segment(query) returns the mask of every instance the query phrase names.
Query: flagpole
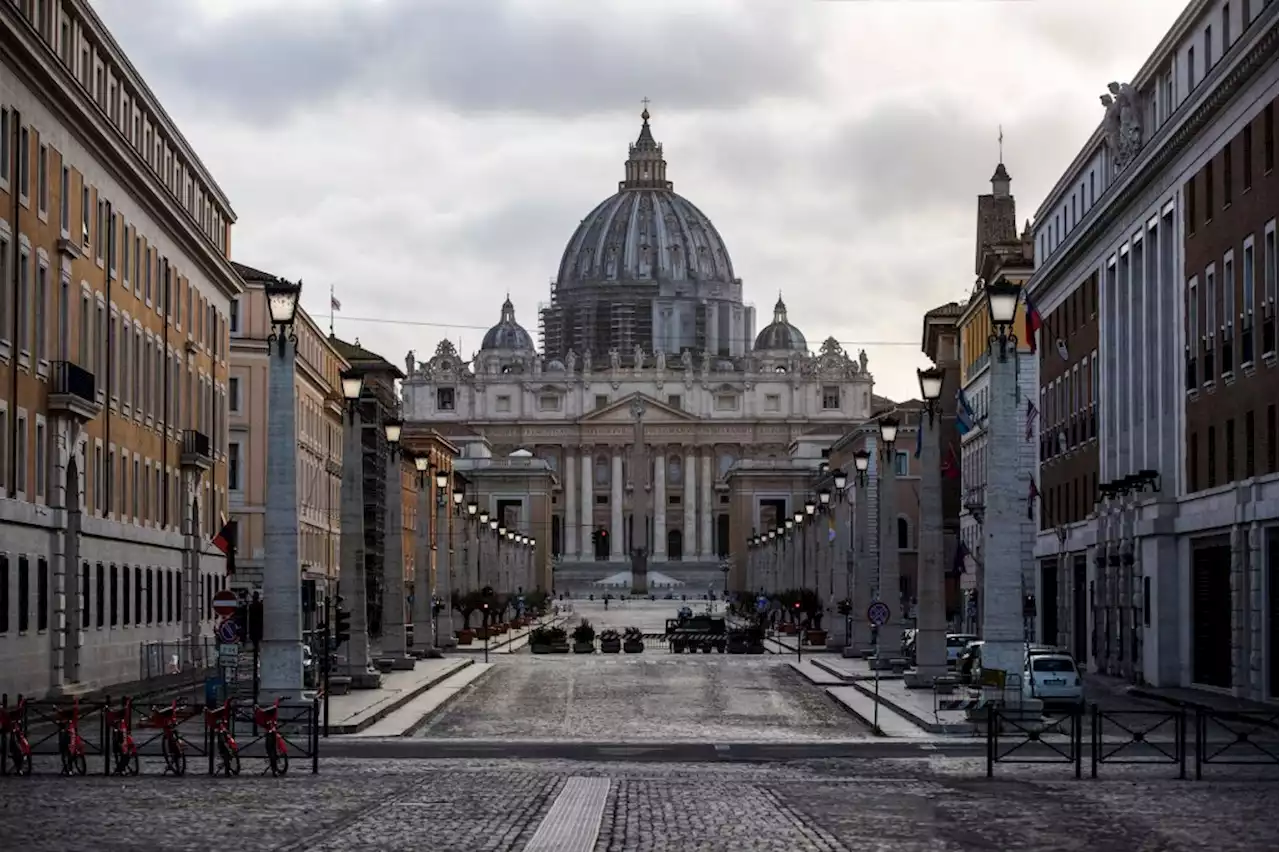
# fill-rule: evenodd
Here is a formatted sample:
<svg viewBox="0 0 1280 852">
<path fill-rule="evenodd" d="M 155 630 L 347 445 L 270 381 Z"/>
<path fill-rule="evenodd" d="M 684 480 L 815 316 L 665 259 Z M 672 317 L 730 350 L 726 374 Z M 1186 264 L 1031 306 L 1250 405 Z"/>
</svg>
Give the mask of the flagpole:
<svg viewBox="0 0 1280 852">
<path fill-rule="evenodd" d="M 330 293 L 330 320 L 329 331 L 330 337 L 334 336 L 335 315 L 334 300 L 335 292 L 334 285 L 331 284 Z"/>
</svg>

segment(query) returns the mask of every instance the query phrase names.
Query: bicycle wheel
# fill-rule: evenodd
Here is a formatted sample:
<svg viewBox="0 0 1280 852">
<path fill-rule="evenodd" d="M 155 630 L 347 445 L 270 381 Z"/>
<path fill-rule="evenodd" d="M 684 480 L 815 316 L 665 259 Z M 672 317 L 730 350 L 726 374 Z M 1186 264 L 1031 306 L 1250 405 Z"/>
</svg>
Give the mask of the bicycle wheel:
<svg viewBox="0 0 1280 852">
<path fill-rule="evenodd" d="M 80 776 L 84 776 L 87 771 L 87 761 L 84 752 L 76 752 L 71 757 L 71 765 L 74 773 Z"/>
<path fill-rule="evenodd" d="M 286 775 L 289 768 L 289 755 L 281 737 L 277 736 L 268 737 L 268 758 L 272 774 L 278 777 Z"/>
<path fill-rule="evenodd" d="M 224 773 L 227 777 L 240 775 L 240 759 L 237 751 L 232 748 L 224 736 L 219 745 L 219 750 L 222 767 Z"/>
<path fill-rule="evenodd" d="M 135 776 L 139 774 L 139 759 L 136 749 L 129 751 L 122 751 L 117 758 L 117 774 Z"/>
<path fill-rule="evenodd" d="M 33 767 L 31 756 L 23 751 L 20 745 L 15 741 L 11 739 L 11 756 L 14 767 L 15 774 L 19 776 L 31 776 Z"/>
<path fill-rule="evenodd" d="M 177 776 L 185 775 L 186 759 L 180 744 L 175 736 L 166 735 L 163 740 L 163 753 L 166 765 L 166 770 Z"/>
</svg>

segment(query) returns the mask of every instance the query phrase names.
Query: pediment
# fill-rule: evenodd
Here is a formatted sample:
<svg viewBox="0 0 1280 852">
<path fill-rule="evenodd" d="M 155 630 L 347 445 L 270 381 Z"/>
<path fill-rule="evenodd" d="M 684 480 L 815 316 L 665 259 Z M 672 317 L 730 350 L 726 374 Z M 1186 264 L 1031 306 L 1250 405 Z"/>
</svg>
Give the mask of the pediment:
<svg viewBox="0 0 1280 852">
<path fill-rule="evenodd" d="M 646 422 L 683 422 L 690 423 L 697 422 L 698 418 L 682 410 L 673 407 L 643 393 L 631 393 L 617 400 L 604 407 L 590 412 L 579 419 L 580 424 L 629 424 L 635 422 L 631 407 L 636 400 L 642 401 L 645 407 L 644 418 Z"/>
</svg>

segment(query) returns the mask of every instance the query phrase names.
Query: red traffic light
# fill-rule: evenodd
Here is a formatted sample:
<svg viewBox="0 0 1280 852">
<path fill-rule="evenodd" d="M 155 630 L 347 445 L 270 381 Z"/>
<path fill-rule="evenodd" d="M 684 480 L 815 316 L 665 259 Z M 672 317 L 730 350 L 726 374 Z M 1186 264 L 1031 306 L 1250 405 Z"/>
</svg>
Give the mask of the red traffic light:
<svg viewBox="0 0 1280 852">
<path fill-rule="evenodd" d="M 802 606 L 801 605 L 799 601 L 798 601 L 793 604 L 794 608 L 798 609 Z"/>
<path fill-rule="evenodd" d="M 481 607 L 484 611 L 488 609 L 488 603 L 484 602 Z"/>
</svg>

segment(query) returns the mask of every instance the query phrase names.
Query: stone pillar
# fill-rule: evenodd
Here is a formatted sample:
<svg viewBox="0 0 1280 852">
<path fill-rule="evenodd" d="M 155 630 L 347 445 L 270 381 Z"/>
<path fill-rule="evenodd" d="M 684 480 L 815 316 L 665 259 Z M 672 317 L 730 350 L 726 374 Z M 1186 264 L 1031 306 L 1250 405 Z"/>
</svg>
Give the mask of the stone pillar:
<svg viewBox="0 0 1280 852">
<path fill-rule="evenodd" d="M 623 461 L 620 447 L 614 447 L 612 456 L 610 509 L 611 513 L 610 544 L 610 561 L 620 562 L 625 560 L 624 550 L 625 538 L 624 530 L 623 497 L 624 492 Z"/>
<path fill-rule="evenodd" d="M 567 448 L 563 455 L 565 468 L 563 480 L 563 490 L 565 497 L 565 505 L 562 524 L 563 556 L 566 561 L 575 561 L 579 556 L 579 535 L 575 534 L 578 522 L 577 499 L 576 465 L 577 460 L 571 448 Z"/>
<path fill-rule="evenodd" d="M 1022 531 L 1028 512 L 1028 485 L 1026 476 L 1014 461 L 1016 453 L 1011 451 L 1008 456 L 993 455 L 989 464 L 984 526 L 984 561 L 982 606 L 983 668 L 1002 671 L 1018 678 L 1006 680 L 1007 704 L 1014 707 L 1019 700 L 1023 709 L 1038 716 L 1040 705 L 1038 700 L 1022 697 L 1020 684 L 1025 651 L 1023 641 L 1023 566 Z M 990 362 L 990 401 L 988 421 L 988 446 L 995 448 L 1015 448 L 1024 439 L 1022 417 L 1016 392 L 1015 355 L 1001 360 L 997 345 L 993 347 Z"/>
<path fill-rule="evenodd" d="M 682 560 L 691 561 L 695 560 L 697 555 L 697 480 L 696 469 L 697 459 L 694 447 L 685 447 L 683 472 L 684 478 L 684 491 L 682 500 L 684 505 L 684 519 L 682 535 Z M 745 588 L 753 588 L 749 583 Z M 755 576 L 752 572 L 748 572 L 750 576 Z"/>
<path fill-rule="evenodd" d="M 860 484 L 856 483 L 858 476 L 856 470 L 852 476 L 855 481 L 850 547 L 850 557 L 853 568 L 852 593 L 852 629 L 850 647 L 854 656 L 866 656 L 874 651 L 871 626 L 867 620 L 867 610 L 874 598 L 877 572 L 870 555 L 870 490 L 865 480 Z"/>
<path fill-rule="evenodd" d="M 939 429 L 942 419 L 921 412 L 919 428 L 924 430 L 921 446 L 918 548 L 916 670 L 907 673 L 906 682 L 911 688 L 932 688 L 935 678 L 947 674 L 944 554 Z"/>
<path fill-rule="evenodd" d="M 393 669 L 405 670 L 413 668 L 413 660 L 407 654 L 407 640 L 405 626 L 405 574 L 403 536 L 403 512 L 402 457 L 398 445 L 392 444 L 388 456 L 386 468 L 387 492 L 388 496 L 384 564 L 385 584 L 383 596 L 383 630 L 382 645 L 383 657 Z"/>
<path fill-rule="evenodd" d="M 653 496 L 653 562 L 665 562 L 667 549 L 665 512 L 666 508 L 666 448 L 662 445 L 654 445 Z"/>
<path fill-rule="evenodd" d="M 263 638 L 260 655 L 260 701 L 301 699 L 303 685 L 301 589 L 299 553 L 297 447 L 295 385 L 295 346 L 285 339 L 281 347 L 269 340 L 268 400 L 264 537 L 263 614 Z"/>
<path fill-rule="evenodd" d="M 433 645 L 433 628 L 431 606 L 432 583 L 431 579 L 430 546 L 428 533 L 432 511 L 429 502 L 429 492 L 426 473 L 418 473 L 417 514 L 415 536 L 413 621 L 414 629 L 414 653 L 418 656 L 424 656 Z"/>
<path fill-rule="evenodd" d="M 890 620 L 878 629 L 874 667 L 887 668 L 892 658 L 900 656 L 903 610 L 902 598 L 900 591 L 897 537 L 896 484 L 896 444 L 892 447 L 882 447 L 876 471 L 879 490 L 879 565 L 877 585 L 877 599 L 889 605 Z"/>
<path fill-rule="evenodd" d="M 344 607 L 350 614 L 350 639 L 345 653 L 352 688 L 376 688 L 380 686 L 381 676 L 371 668 L 366 599 L 364 536 L 363 451 L 360 414 L 355 405 L 350 405 L 345 421 L 341 501 L 340 570 L 340 591 Z M 293 454 L 297 437 L 290 432 L 288 453 Z M 291 394 L 288 403 L 284 407 L 290 412 L 295 411 Z M 296 514 L 292 520 L 296 527 Z"/>
<path fill-rule="evenodd" d="M 581 473 L 581 480 L 582 484 L 580 530 L 582 560 L 591 561 L 595 559 L 592 541 L 593 521 L 593 478 L 594 468 L 591 447 L 583 447 L 581 453 L 582 468 Z"/>
<path fill-rule="evenodd" d="M 436 561 L 435 593 L 443 604 L 439 615 L 435 617 L 436 643 L 439 648 L 452 648 L 456 646 L 453 623 L 453 608 L 451 604 L 451 577 L 452 569 L 450 555 L 448 487 L 437 494 Z"/>
<path fill-rule="evenodd" d="M 699 558 L 704 561 L 715 559 L 715 552 L 713 516 L 713 504 L 714 482 L 712 474 L 712 448 L 703 448 L 701 463 L 701 492 L 700 496 L 701 528 Z"/>
</svg>

